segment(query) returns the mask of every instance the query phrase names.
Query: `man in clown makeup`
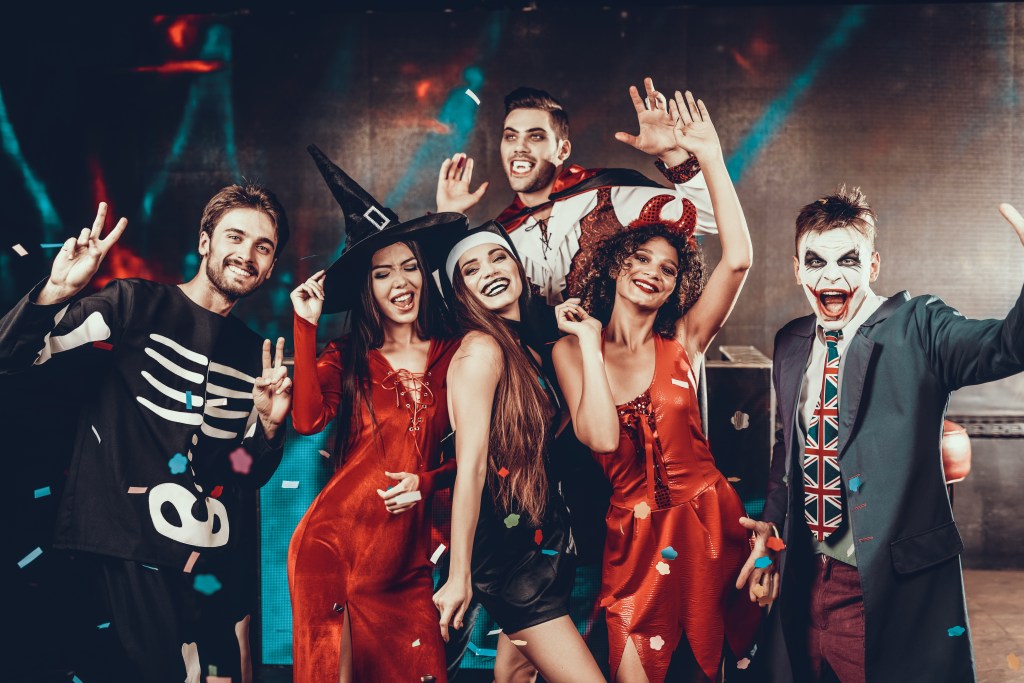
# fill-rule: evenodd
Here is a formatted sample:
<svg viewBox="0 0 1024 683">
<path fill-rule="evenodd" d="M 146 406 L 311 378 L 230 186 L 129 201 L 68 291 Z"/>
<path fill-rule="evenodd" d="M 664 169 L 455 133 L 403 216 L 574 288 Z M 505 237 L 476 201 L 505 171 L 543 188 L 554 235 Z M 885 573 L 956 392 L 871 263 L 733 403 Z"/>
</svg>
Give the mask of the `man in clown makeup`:
<svg viewBox="0 0 1024 683">
<path fill-rule="evenodd" d="M 791 322 L 776 334 L 773 378 L 781 424 L 774 447 L 766 506 L 761 521 L 740 520 L 754 535 L 754 548 L 736 583 L 748 587 L 750 599 L 769 606 L 776 598 L 760 663 L 774 681 L 974 681 L 975 675 L 959 557 L 964 547 L 952 516 L 940 455 L 943 417 L 951 390 L 998 379 L 1024 371 L 1024 294 L 1004 320 L 969 320 L 934 296 L 911 297 L 904 291 L 887 298 L 871 291 L 881 264 L 875 248 L 876 218 L 859 189 L 843 189 L 803 207 L 796 221 L 795 277 L 814 313 Z M 1009 204 L 999 208 L 1024 244 L 1024 218 Z"/>
</svg>

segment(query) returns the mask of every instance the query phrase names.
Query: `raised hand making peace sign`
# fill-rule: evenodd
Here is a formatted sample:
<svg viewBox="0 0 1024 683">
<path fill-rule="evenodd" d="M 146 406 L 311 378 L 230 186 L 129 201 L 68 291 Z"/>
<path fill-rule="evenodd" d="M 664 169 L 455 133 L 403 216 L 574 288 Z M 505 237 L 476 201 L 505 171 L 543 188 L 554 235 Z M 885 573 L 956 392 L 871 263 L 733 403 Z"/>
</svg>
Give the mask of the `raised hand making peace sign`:
<svg viewBox="0 0 1024 683">
<path fill-rule="evenodd" d="M 265 434 L 268 439 L 273 437 L 277 429 L 284 421 L 289 411 L 291 404 L 292 382 L 283 363 L 284 337 L 278 337 L 273 364 L 271 362 L 271 340 L 264 340 L 262 352 L 262 375 L 256 378 L 252 394 L 255 407 L 263 425 Z"/>
<path fill-rule="evenodd" d="M 66 241 L 55 259 L 48 279 L 35 302 L 42 305 L 61 303 L 78 294 L 90 281 L 96 273 L 109 250 L 117 242 L 127 225 L 127 219 L 122 217 L 108 235 L 104 238 L 100 238 L 107 214 L 107 203 L 100 202 L 92 228 L 83 228 L 78 238 L 71 237 Z"/>
</svg>

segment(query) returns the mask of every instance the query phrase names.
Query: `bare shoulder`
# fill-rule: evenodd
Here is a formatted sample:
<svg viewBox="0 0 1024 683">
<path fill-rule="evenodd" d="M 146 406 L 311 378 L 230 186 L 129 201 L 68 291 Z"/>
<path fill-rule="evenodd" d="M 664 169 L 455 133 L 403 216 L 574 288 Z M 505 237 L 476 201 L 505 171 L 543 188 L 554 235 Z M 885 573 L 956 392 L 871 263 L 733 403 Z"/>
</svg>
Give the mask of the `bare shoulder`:
<svg viewBox="0 0 1024 683">
<path fill-rule="evenodd" d="M 555 343 L 552 349 L 553 358 L 556 362 L 560 359 L 567 361 L 578 358 L 580 354 L 579 338 L 571 334 L 563 337 Z"/>
<path fill-rule="evenodd" d="M 450 374 L 462 374 L 478 376 L 492 374 L 496 376 L 500 373 L 504 363 L 500 347 L 495 339 L 490 335 L 476 331 L 470 331 L 463 338 L 459 348 L 453 358 L 450 368 Z"/>
</svg>

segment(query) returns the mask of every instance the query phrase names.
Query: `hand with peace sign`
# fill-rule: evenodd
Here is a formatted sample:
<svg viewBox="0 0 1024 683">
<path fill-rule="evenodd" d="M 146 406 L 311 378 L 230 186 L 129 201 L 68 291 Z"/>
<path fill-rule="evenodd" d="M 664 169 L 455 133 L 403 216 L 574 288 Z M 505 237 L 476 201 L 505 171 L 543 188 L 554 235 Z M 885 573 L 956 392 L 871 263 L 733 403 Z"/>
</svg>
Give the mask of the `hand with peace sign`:
<svg viewBox="0 0 1024 683">
<path fill-rule="evenodd" d="M 272 439 L 277 429 L 284 421 L 290 409 L 291 404 L 292 382 L 283 363 L 284 337 L 278 337 L 273 364 L 271 364 L 271 340 L 264 340 L 262 352 L 262 375 L 256 379 L 253 389 L 253 399 L 256 410 L 263 425 L 265 435 L 268 439 Z"/>
<path fill-rule="evenodd" d="M 71 299 L 85 287 L 96 273 L 109 250 L 117 242 L 127 225 L 127 219 L 122 217 L 108 235 L 104 238 L 100 238 L 107 214 L 107 203 L 100 202 L 92 228 L 83 228 L 78 237 L 71 237 L 65 242 L 53 263 L 50 275 L 35 302 L 42 305 L 58 304 Z"/>
</svg>

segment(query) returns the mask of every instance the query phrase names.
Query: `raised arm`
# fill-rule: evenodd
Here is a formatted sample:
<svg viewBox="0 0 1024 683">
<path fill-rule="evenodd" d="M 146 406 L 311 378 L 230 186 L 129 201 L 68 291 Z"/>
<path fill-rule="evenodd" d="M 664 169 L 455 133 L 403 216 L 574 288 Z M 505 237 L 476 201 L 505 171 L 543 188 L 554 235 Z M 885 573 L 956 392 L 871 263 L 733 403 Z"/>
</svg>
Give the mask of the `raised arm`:
<svg viewBox="0 0 1024 683">
<path fill-rule="evenodd" d="M 575 433 L 579 441 L 595 452 L 608 453 L 616 450 L 619 440 L 619 423 L 605 368 L 601 345 L 601 324 L 579 305 L 580 299 L 572 298 L 554 307 L 559 329 L 567 334 L 553 348 L 552 355 L 558 382 L 569 408 Z"/>
<path fill-rule="evenodd" d="M 295 311 L 294 320 L 294 400 L 292 410 L 293 427 L 301 434 L 314 434 L 323 430 L 336 415 L 341 396 L 341 382 L 342 372 L 340 347 L 333 341 L 318 358 L 316 354 L 316 332 L 318 320 L 321 314 L 324 297 L 323 283 L 325 278 L 325 271 L 319 271 L 297 287 L 290 296 Z"/>
<path fill-rule="evenodd" d="M 440 613 L 440 627 L 443 639 L 448 642 L 449 624 L 462 629 L 463 618 L 472 598 L 471 561 L 475 531 L 479 518 L 481 495 L 486 481 L 489 437 L 493 399 L 503 367 L 503 360 L 497 343 L 490 336 L 471 332 L 464 339 L 449 367 L 448 378 L 450 413 L 455 431 L 457 468 L 452 501 L 450 570 L 448 580 L 434 596 L 433 600 Z"/>
<path fill-rule="evenodd" d="M 703 101 L 694 101 L 692 93 L 687 92 L 685 98 L 678 90 L 670 106 L 676 125 L 677 139 L 700 161 L 709 189 L 722 245 L 722 255 L 699 299 L 679 322 L 677 336 L 686 348 L 691 358 L 704 353 L 732 311 L 752 262 L 752 246 L 744 215 L 726 166 L 718 136 Z"/>
<path fill-rule="evenodd" d="M 487 182 L 482 183 L 475 191 L 469 191 L 474 165 L 473 159 L 460 152 L 445 160 L 440 168 L 436 195 L 437 213 L 450 212 L 464 213 L 477 204 L 483 196 L 488 186 Z"/>
</svg>

